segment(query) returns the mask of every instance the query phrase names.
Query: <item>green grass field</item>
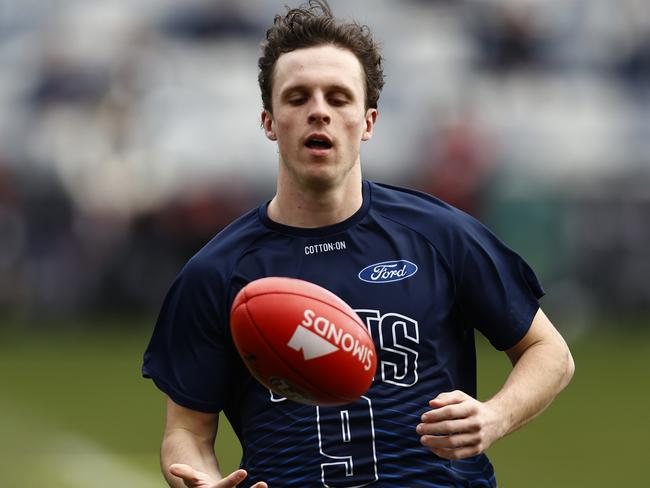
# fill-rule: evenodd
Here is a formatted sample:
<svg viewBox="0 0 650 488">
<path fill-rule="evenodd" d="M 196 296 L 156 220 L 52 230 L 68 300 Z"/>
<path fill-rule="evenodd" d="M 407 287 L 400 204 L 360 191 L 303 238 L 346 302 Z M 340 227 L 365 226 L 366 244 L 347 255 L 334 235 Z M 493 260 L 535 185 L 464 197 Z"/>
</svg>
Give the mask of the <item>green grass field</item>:
<svg viewBox="0 0 650 488">
<path fill-rule="evenodd" d="M 141 379 L 139 371 L 142 352 L 149 335 L 148 327 L 122 327 L 103 333 L 65 332 L 54 334 L 0 334 L 0 487 L 94 488 L 123 487 L 149 488 L 166 486 L 159 473 L 158 452 L 163 420 L 163 398 L 151 382 Z M 650 401 L 650 331 L 637 332 L 632 335 L 620 336 L 602 333 L 575 342 L 572 346 L 577 366 L 575 380 L 544 415 L 520 431 L 500 441 L 489 451 L 502 488 L 639 487 L 648 483 L 640 474 L 649 454 L 650 424 L 648 413 Z M 481 341 L 479 345 L 479 397 L 485 398 L 495 391 L 509 367 L 504 355 L 492 350 Z M 224 470 L 234 469 L 239 461 L 240 449 L 230 429 L 222 429 L 216 448 Z"/>
</svg>

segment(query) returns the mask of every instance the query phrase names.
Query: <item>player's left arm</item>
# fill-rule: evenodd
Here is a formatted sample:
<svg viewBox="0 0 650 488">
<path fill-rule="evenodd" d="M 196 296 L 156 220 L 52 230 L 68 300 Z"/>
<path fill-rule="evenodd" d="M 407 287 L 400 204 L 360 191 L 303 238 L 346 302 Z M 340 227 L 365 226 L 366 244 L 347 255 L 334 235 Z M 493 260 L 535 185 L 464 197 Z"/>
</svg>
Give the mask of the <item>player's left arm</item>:
<svg viewBox="0 0 650 488">
<path fill-rule="evenodd" d="M 416 428 L 422 444 L 438 456 L 448 459 L 459 459 L 476 455 L 484 451 L 497 440 L 521 427 L 540 414 L 570 381 L 574 371 L 574 362 L 566 342 L 540 308 L 534 318 L 528 332 L 516 345 L 506 351 L 513 365 L 513 369 L 501 389 L 489 400 L 481 402 L 461 391 L 444 392 L 429 402 L 431 409 L 422 415 L 422 421 Z"/>
</svg>

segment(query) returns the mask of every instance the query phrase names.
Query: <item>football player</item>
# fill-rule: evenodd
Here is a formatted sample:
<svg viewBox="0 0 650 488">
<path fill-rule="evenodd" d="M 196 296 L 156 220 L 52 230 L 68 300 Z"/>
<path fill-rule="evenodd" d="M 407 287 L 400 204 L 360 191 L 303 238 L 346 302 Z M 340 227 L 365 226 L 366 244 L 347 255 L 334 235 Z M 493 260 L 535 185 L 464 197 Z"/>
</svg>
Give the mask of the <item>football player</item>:
<svg viewBox="0 0 650 488">
<path fill-rule="evenodd" d="M 494 470 L 484 451 L 492 444 L 540 414 L 569 382 L 574 368 L 568 346 L 538 305 L 543 289 L 531 268 L 478 221 L 430 195 L 364 180 L 359 147 L 373 136 L 378 117 L 378 98 L 384 82 L 381 57 L 368 27 L 335 20 L 326 1 L 314 1 L 275 17 L 262 47 L 259 76 L 263 105 L 261 119 L 264 133 L 278 148 L 277 192 L 270 201 L 248 212 L 221 232 L 188 262 L 168 292 L 144 359 L 143 371 L 167 396 L 167 418 L 161 452 L 162 471 L 171 487 L 361 487 L 496 487 Z M 336 293 L 356 310 L 376 342 L 378 369 L 370 390 L 356 402 L 338 407 L 306 406 L 275 395 L 252 378 L 234 348 L 229 329 L 229 311 L 235 295 L 247 283 L 266 276 L 286 276 L 311 281 Z M 475 329 L 512 360 L 513 369 L 498 392 L 485 402 L 476 399 Z M 224 411 L 242 444 L 241 470 L 221 474 L 213 449 L 220 411 Z"/>
</svg>

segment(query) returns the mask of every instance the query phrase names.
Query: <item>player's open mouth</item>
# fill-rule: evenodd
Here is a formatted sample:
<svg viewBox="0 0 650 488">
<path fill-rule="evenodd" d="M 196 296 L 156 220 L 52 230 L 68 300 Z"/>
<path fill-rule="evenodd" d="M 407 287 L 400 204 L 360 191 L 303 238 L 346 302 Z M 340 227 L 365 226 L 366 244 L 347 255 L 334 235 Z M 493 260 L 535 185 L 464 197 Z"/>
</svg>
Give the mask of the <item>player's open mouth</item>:
<svg viewBox="0 0 650 488">
<path fill-rule="evenodd" d="M 319 134 L 315 134 L 311 135 L 306 139 L 305 146 L 314 152 L 326 152 L 334 146 L 331 140 L 328 136 Z"/>
</svg>

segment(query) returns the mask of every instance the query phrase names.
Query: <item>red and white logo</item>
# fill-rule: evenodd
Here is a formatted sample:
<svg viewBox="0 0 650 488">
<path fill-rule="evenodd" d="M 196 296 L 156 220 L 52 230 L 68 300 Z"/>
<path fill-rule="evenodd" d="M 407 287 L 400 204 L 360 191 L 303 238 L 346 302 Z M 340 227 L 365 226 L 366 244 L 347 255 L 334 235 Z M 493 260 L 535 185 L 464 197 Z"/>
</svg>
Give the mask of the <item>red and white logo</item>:
<svg viewBox="0 0 650 488">
<path fill-rule="evenodd" d="M 339 348 L 308 329 L 300 325 L 298 325 L 287 346 L 297 351 L 302 350 L 303 354 L 304 360 L 310 360 L 330 354 L 339 350 Z"/>
<path fill-rule="evenodd" d="M 352 335 L 340 328 L 336 324 L 325 317 L 319 316 L 311 309 L 306 309 L 301 323 L 297 327 L 287 345 L 290 349 L 303 352 L 303 357 L 305 361 L 328 355 L 340 350 L 350 353 L 363 363 L 366 371 L 371 368 L 374 354 L 368 347 Z"/>
</svg>

